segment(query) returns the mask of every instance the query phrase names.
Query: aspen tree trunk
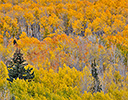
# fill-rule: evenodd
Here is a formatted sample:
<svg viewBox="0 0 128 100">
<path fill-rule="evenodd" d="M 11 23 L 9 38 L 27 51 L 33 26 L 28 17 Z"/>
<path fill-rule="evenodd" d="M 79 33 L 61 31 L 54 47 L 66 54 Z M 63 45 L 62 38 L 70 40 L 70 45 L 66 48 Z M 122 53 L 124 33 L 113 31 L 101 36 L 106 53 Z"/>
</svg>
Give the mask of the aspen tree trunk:
<svg viewBox="0 0 128 100">
<path fill-rule="evenodd" d="M 4 87 L 4 100 L 6 100 L 6 93 L 7 87 L 8 86 Z"/>
<path fill-rule="evenodd" d="M 126 71 L 128 71 L 128 53 L 127 56 L 127 62 Z"/>
<path fill-rule="evenodd" d="M 28 25 L 26 23 L 25 27 L 26 25 L 26 32 L 28 36 Z"/>
</svg>

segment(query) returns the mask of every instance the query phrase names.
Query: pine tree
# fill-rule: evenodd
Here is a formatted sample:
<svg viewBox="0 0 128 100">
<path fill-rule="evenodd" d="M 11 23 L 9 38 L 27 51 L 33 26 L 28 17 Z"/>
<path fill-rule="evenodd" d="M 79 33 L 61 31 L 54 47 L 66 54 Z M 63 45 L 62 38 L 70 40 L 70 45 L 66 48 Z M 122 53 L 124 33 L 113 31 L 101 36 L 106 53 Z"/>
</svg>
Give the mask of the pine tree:
<svg viewBox="0 0 128 100">
<path fill-rule="evenodd" d="M 17 49 L 13 56 L 13 58 L 9 61 L 7 62 L 9 62 L 7 66 L 9 74 L 9 78 L 7 80 L 11 82 L 13 82 L 13 79 L 17 79 L 17 78 L 26 80 L 27 78 L 29 80 L 34 78 L 34 71 L 31 75 L 31 72 L 33 68 L 28 68 L 26 71 L 25 66 L 29 64 L 25 63 L 26 60 L 24 60 L 23 55 L 20 51 L 20 49 Z"/>
<path fill-rule="evenodd" d="M 100 85 L 100 83 L 97 70 L 95 61 L 94 59 L 94 63 L 91 64 L 92 69 L 91 72 L 94 79 L 93 82 L 93 84 L 90 90 L 91 90 L 92 93 L 101 92 L 102 90 L 101 86 L 103 85 Z"/>
</svg>

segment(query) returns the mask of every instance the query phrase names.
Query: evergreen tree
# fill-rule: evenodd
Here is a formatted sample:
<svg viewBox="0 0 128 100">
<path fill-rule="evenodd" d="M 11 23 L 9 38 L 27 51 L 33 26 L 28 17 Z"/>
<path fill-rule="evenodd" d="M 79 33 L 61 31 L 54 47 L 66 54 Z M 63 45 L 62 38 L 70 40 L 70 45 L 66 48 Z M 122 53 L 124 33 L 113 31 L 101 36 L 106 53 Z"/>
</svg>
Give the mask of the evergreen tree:
<svg viewBox="0 0 128 100">
<path fill-rule="evenodd" d="M 34 78 L 34 71 L 31 75 L 31 72 L 33 68 L 28 68 L 27 71 L 24 67 L 29 64 L 25 63 L 26 60 L 24 60 L 23 55 L 20 51 L 20 49 L 17 49 L 13 56 L 13 58 L 9 61 L 7 62 L 9 62 L 7 66 L 9 74 L 9 78 L 7 80 L 11 82 L 13 82 L 13 79 L 18 79 L 16 78 L 27 80 L 25 79 L 29 79 L 29 80 Z"/>
<path fill-rule="evenodd" d="M 92 69 L 91 72 L 94 79 L 93 81 L 93 85 L 90 90 L 91 90 L 92 93 L 101 92 L 102 90 L 101 86 L 103 85 L 100 85 L 100 83 L 97 70 L 95 61 L 94 59 L 94 63 L 91 64 Z"/>
</svg>

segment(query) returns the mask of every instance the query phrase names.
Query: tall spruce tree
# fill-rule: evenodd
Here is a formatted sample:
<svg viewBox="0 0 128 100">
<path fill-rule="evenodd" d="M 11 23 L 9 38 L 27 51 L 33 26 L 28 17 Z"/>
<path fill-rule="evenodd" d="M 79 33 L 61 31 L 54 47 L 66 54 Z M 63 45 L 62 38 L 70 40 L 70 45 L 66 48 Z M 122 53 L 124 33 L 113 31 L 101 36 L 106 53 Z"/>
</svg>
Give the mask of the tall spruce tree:
<svg viewBox="0 0 128 100">
<path fill-rule="evenodd" d="M 32 74 L 31 72 L 33 68 L 31 68 L 25 69 L 25 66 L 29 64 L 25 63 L 26 60 L 24 60 L 23 55 L 20 51 L 20 49 L 17 49 L 14 54 L 12 59 L 8 61 L 9 63 L 7 65 L 8 70 L 9 74 L 9 78 L 7 80 L 11 82 L 13 82 L 13 79 L 18 79 L 16 78 L 27 80 L 28 78 L 29 82 L 31 78 L 32 80 L 34 77 L 34 71 Z"/>
<path fill-rule="evenodd" d="M 92 69 L 91 72 L 94 79 L 93 82 L 93 84 L 90 90 L 92 93 L 101 92 L 102 91 L 102 87 L 101 89 L 102 85 L 100 85 L 100 83 L 97 70 L 95 61 L 94 59 L 94 63 L 91 64 Z"/>
</svg>

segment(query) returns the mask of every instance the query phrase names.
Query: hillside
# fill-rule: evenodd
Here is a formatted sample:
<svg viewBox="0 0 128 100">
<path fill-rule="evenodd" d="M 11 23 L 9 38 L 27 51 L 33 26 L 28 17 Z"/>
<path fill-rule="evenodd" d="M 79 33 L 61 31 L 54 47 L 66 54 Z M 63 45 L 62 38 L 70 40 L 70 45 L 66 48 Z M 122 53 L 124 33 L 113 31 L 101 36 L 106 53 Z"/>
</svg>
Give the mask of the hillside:
<svg viewBox="0 0 128 100">
<path fill-rule="evenodd" d="M 128 0 L 0 0 L 0 100 L 127 100 L 128 98 Z M 7 80 L 10 76 L 9 70 L 15 69 L 14 67 L 10 68 L 8 64 L 10 60 L 15 56 L 16 50 L 20 50 L 24 58 L 28 64 L 24 67 L 27 71 L 27 68 L 32 68 L 32 72 L 34 72 L 34 79 L 26 80 L 30 78 L 22 79 L 20 76 L 18 79 L 17 77 L 11 82 Z M 14 61 L 17 65 L 12 63 L 12 66 L 19 66 L 19 63 Z M 29 70 L 30 74 L 32 74 Z"/>
</svg>

